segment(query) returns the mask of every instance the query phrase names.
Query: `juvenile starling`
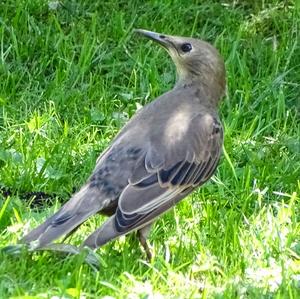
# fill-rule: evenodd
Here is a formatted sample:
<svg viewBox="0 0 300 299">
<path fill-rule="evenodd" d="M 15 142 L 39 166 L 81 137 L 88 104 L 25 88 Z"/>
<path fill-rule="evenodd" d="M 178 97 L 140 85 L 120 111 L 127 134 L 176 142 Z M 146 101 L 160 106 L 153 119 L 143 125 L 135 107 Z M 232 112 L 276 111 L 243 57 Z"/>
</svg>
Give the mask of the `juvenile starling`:
<svg viewBox="0 0 300 299">
<path fill-rule="evenodd" d="M 225 68 L 223 60 L 215 48 L 206 42 L 193 38 L 172 36 L 139 29 L 136 32 L 158 43 L 167 50 L 176 66 L 178 79 L 173 89 L 167 92 L 137 112 L 118 134 L 104 153 L 98 158 L 95 169 L 84 186 L 57 212 L 23 238 L 22 242 L 29 243 L 34 241 L 37 247 L 46 246 L 61 236 L 70 234 L 88 218 L 98 212 L 110 216 L 106 222 L 86 239 L 82 245 L 95 249 L 120 236 L 136 230 L 139 234 L 139 239 L 149 259 L 151 254 L 146 241 L 149 230 L 154 220 L 198 187 L 204 184 L 213 174 L 216 168 L 221 154 L 223 139 L 223 130 L 217 112 L 217 106 L 225 91 Z"/>
</svg>

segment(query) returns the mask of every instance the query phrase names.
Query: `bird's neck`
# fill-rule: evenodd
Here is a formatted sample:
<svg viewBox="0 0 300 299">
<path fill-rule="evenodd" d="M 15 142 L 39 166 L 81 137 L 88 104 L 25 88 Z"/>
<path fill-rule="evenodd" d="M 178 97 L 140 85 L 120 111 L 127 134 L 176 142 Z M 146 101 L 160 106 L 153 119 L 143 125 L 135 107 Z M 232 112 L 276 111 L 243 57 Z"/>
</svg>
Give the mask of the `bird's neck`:
<svg viewBox="0 0 300 299">
<path fill-rule="evenodd" d="M 219 83 L 212 80 L 208 80 L 208 78 L 204 77 L 197 76 L 193 76 L 189 75 L 191 76 L 178 76 L 178 79 L 175 88 L 195 89 L 196 91 L 198 90 L 213 106 L 217 106 L 220 100 L 224 94 L 224 88 L 218 84 Z"/>
</svg>

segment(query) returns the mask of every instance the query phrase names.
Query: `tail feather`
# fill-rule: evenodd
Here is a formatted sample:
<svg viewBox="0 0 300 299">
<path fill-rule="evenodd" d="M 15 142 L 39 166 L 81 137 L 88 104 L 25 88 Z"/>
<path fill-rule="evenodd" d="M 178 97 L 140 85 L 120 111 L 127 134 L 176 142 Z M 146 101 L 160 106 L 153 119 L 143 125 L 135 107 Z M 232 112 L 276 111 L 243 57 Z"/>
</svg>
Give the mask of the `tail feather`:
<svg viewBox="0 0 300 299">
<path fill-rule="evenodd" d="M 90 235 L 88 237 L 84 242 L 82 246 L 82 247 L 86 246 L 92 249 L 95 249 L 101 246 L 114 239 L 123 234 L 123 232 L 119 232 L 116 230 L 115 223 L 115 216 L 111 216 L 101 227 L 96 230 Z"/>
<path fill-rule="evenodd" d="M 43 223 L 23 237 L 21 242 L 26 243 L 37 241 L 37 247 L 44 246 L 59 238 L 60 237 L 69 233 L 81 224 L 88 218 L 105 208 L 105 198 L 100 198 L 102 197 L 100 193 L 97 189 L 85 186 L 77 193 L 57 212 Z"/>
</svg>

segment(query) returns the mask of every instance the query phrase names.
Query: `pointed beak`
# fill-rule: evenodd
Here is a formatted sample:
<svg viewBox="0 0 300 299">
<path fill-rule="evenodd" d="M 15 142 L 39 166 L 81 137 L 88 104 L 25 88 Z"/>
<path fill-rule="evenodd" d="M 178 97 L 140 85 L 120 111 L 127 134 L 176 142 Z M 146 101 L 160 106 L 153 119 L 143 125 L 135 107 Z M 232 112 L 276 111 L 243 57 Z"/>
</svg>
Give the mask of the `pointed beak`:
<svg viewBox="0 0 300 299">
<path fill-rule="evenodd" d="M 170 44 L 170 42 L 168 38 L 168 36 L 158 33 L 146 30 L 140 29 L 135 29 L 134 32 L 144 36 L 158 43 L 164 47 L 167 48 L 169 48 Z"/>
</svg>

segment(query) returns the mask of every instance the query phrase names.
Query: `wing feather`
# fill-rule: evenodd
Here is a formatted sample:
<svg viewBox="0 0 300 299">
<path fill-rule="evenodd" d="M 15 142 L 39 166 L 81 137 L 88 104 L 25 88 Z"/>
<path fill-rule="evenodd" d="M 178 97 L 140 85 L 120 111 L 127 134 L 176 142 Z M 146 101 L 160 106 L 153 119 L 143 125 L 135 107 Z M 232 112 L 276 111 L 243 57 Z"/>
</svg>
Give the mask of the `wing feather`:
<svg viewBox="0 0 300 299">
<path fill-rule="evenodd" d="M 163 213 L 180 199 L 185 196 L 195 188 L 204 183 L 209 179 L 215 170 L 219 160 L 223 140 L 222 127 L 215 117 L 200 116 L 191 122 L 192 127 L 188 133 L 191 140 L 190 144 L 182 144 L 176 153 L 176 149 L 166 152 L 151 148 L 139 162 L 130 179 L 128 185 L 121 194 L 115 218 L 116 231 L 125 232 L 137 227 L 141 227 L 144 223 L 148 222 L 152 215 L 157 216 Z M 185 151 L 182 147 L 186 147 Z M 181 153 L 185 153 L 184 157 Z"/>
</svg>

